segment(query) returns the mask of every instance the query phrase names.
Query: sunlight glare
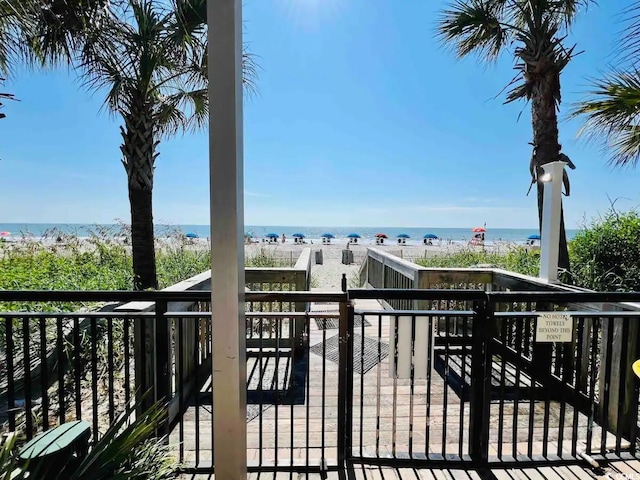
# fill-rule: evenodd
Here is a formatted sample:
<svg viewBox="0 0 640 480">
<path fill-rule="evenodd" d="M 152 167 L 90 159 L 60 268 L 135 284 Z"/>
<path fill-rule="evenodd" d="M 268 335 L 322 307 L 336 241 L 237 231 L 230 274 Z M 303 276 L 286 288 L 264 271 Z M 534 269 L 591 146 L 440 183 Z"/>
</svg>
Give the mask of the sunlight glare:
<svg viewBox="0 0 640 480">
<path fill-rule="evenodd" d="M 339 11 L 346 4 L 345 0 L 275 0 L 279 7 L 294 26 L 309 29 L 319 28 L 336 19 L 339 15 Z"/>
</svg>

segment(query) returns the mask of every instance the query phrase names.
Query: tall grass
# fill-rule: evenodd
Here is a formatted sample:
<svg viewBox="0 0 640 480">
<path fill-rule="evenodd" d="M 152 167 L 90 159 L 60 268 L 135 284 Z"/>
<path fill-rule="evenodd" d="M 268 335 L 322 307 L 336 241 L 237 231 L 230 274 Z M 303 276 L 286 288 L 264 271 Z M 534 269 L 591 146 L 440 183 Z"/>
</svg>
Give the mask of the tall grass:
<svg viewBox="0 0 640 480">
<path fill-rule="evenodd" d="M 514 272 L 532 276 L 538 276 L 540 259 L 539 250 L 528 250 L 527 248 L 519 246 L 513 246 L 503 251 L 493 251 L 479 250 L 467 248 L 457 251 L 430 256 L 426 256 L 416 259 L 415 263 L 425 267 L 438 268 L 465 268 L 491 265 L 489 266 L 500 268 Z"/>
<path fill-rule="evenodd" d="M 44 241 L 34 240 L 26 234 L 20 242 L 0 241 L 0 290 L 128 290 L 133 288 L 132 262 L 129 231 L 125 225 L 115 229 L 96 227 L 83 238 L 77 234 L 67 234 L 55 229 L 45 232 Z M 209 244 L 187 238 L 178 230 L 166 227 L 156 241 L 156 258 L 159 287 L 164 288 L 203 272 L 211 268 L 211 258 Z M 280 259 L 273 250 L 263 248 L 246 258 L 245 265 L 253 267 L 270 267 L 291 266 L 290 258 Z M 0 311 L 29 309 L 45 311 L 88 308 L 93 305 L 65 304 L 30 305 L 15 304 L 0 304 Z"/>
</svg>

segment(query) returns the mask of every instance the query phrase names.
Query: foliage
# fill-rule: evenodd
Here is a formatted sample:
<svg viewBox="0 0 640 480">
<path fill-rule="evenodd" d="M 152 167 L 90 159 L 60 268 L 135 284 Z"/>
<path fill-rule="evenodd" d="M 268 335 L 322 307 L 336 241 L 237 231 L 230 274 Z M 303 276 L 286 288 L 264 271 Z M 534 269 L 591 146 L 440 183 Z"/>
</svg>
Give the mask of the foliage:
<svg viewBox="0 0 640 480">
<path fill-rule="evenodd" d="M 265 268 L 276 267 L 292 267 L 295 262 L 295 259 L 287 258 L 282 259 L 277 256 L 274 249 L 269 249 L 261 246 L 260 249 L 252 255 L 247 257 L 245 260 L 245 266 L 250 267 L 261 267 Z"/>
<path fill-rule="evenodd" d="M 581 229 L 569 246 L 574 267 L 571 276 L 573 283 L 579 286 L 599 291 L 640 291 L 640 214 L 635 211 L 621 213 L 611 210 L 603 216 L 593 221 Z"/>
<path fill-rule="evenodd" d="M 32 240 L 27 233 L 22 240 L 17 242 L 0 241 L 0 289 L 7 290 L 129 290 L 133 288 L 133 278 L 129 228 L 121 225 L 117 230 L 95 227 L 84 239 L 77 234 L 66 234 L 56 230 L 46 231 L 44 241 Z M 175 228 L 164 227 L 160 232 L 164 236 L 156 239 L 158 254 L 156 258 L 160 288 L 164 288 L 211 269 L 211 258 L 209 244 L 204 245 L 187 238 Z M 0 304 L 0 311 L 17 310 L 45 311 L 86 309 L 92 306 L 87 304 L 58 304 L 36 305 L 32 304 Z M 291 266 L 288 260 L 280 260 L 273 251 L 262 247 L 255 255 L 247 256 L 245 265 L 255 267 Z"/>
<path fill-rule="evenodd" d="M 557 111 L 561 102 L 560 75 L 575 55 L 575 45 L 567 46 L 566 38 L 579 11 L 588 7 L 595 0 L 454 0 L 443 10 L 438 26 L 438 35 L 445 45 L 453 47 L 459 59 L 475 53 L 482 61 L 493 62 L 506 52 L 514 58 L 516 74 L 507 87 L 506 103 L 522 99 L 531 102 L 531 114 L 533 135 L 531 159 L 529 165 L 531 180 L 530 188 L 536 183 L 539 219 L 542 219 L 543 189 L 543 165 L 559 160 L 566 161 L 570 168 L 576 167 L 562 151 L 559 141 Z M 569 270 L 569 259 L 563 219 L 559 249 L 559 267 Z M 563 179 L 566 195 L 570 193 L 569 178 L 565 173 Z"/>
<path fill-rule="evenodd" d="M 585 123 L 579 134 L 601 144 L 603 152 L 612 164 L 619 166 L 636 166 L 640 157 L 640 125 L 638 125 L 638 116 L 640 109 L 640 1 L 636 1 L 622 13 L 625 27 L 622 32 L 622 38 L 616 44 L 615 66 L 599 78 L 591 79 L 590 88 L 584 99 L 573 106 L 572 117 L 581 116 Z"/>
<path fill-rule="evenodd" d="M 474 267 L 480 265 L 489 265 L 522 274 L 533 276 L 537 276 L 539 272 L 539 263 L 540 261 L 539 250 L 530 250 L 524 247 L 515 246 L 504 252 L 494 252 L 483 250 L 465 249 L 440 255 L 426 256 L 416 259 L 416 263 L 424 267 L 437 268 L 463 268 Z"/>
<path fill-rule="evenodd" d="M 640 71 L 614 71 L 604 75 L 601 79 L 592 81 L 591 90 L 588 94 L 588 98 L 575 106 L 572 112 L 573 117 L 581 115 L 585 117 L 585 124 L 579 133 L 591 140 L 601 140 L 603 144 L 603 150 L 611 163 L 617 166 L 623 166 L 628 165 L 635 166 L 640 158 L 640 127 L 637 123 L 637 118 L 640 111 Z"/>
<path fill-rule="evenodd" d="M 574 55 L 575 46 L 567 48 L 563 43 L 567 33 L 581 7 L 587 7 L 593 0 L 533 0 L 526 2 L 518 0 L 455 0 L 442 14 L 439 24 L 439 34 L 444 43 L 454 46 L 458 57 L 464 57 L 475 52 L 481 59 L 490 62 L 495 61 L 504 51 L 515 46 L 512 53 L 516 60 L 515 69 L 519 74 L 510 84 L 522 81 L 513 87 L 507 95 L 507 103 L 522 98 L 532 99 L 537 83 L 544 80 L 542 76 L 550 73 L 558 83 L 555 101 L 560 103 L 559 75 Z"/>
<path fill-rule="evenodd" d="M 155 437 L 155 433 L 166 417 L 166 409 L 160 404 L 156 404 L 134 420 L 130 420 L 136 405 L 130 406 L 98 441 L 79 465 L 75 466 L 69 464 L 57 475 L 56 480 L 118 480 L 131 479 L 166 480 L 174 478 L 177 465 L 163 439 Z M 29 474 L 18 470 L 18 466 L 15 436 L 10 434 L 9 441 L 0 450 L 0 480 L 21 480 L 44 474 L 50 475 L 56 472 L 42 471 L 42 466 Z M 48 469 L 45 463 L 44 470 Z"/>
</svg>

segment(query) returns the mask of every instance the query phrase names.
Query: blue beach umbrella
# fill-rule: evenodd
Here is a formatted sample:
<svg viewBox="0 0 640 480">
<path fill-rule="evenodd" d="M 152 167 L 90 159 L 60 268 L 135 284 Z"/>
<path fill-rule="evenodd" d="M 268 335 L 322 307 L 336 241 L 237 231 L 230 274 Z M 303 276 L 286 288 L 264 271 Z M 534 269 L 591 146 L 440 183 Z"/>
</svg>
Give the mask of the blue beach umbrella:
<svg viewBox="0 0 640 480">
<path fill-rule="evenodd" d="M 305 235 L 301 233 L 294 233 L 292 236 L 295 238 L 305 238 Z"/>
<path fill-rule="evenodd" d="M 333 234 L 329 233 L 323 233 L 321 236 L 321 237 L 331 239 L 336 237 Z"/>
<path fill-rule="evenodd" d="M 401 238 L 408 239 L 411 237 L 407 234 L 403 233 L 397 236 L 397 238 Z"/>
<path fill-rule="evenodd" d="M 423 236 L 424 239 L 438 239 L 438 238 L 435 234 L 429 233 Z"/>
<path fill-rule="evenodd" d="M 188 238 L 199 238 L 199 237 L 196 233 L 190 232 L 185 235 L 187 239 Z"/>
<path fill-rule="evenodd" d="M 534 234 L 527 237 L 528 240 L 540 240 L 541 238 L 539 234 Z"/>
<path fill-rule="evenodd" d="M 254 233 L 250 231 L 248 231 L 244 233 L 245 237 L 249 238 L 253 238 L 254 237 Z"/>
<path fill-rule="evenodd" d="M 361 236 L 357 233 L 351 233 L 346 237 L 351 238 L 361 238 Z"/>
<path fill-rule="evenodd" d="M 279 235 L 275 233 L 269 233 L 264 237 L 271 238 L 279 238 Z"/>
</svg>

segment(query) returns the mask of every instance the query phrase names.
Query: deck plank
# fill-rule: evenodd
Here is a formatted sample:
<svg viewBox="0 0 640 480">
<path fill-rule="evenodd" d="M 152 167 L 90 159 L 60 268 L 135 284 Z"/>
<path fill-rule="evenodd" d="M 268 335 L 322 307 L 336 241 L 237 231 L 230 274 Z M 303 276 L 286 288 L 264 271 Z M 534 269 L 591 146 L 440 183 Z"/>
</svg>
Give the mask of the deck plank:
<svg viewBox="0 0 640 480">
<path fill-rule="evenodd" d="M 318 466 L 323 459 L 337 459 L 338 365 L 328 351 L 324 357 L 316 350 L 308 352 L 303 363 L 293 362 L 284 352 L 276 358 L 273 352 L 254 352 L 248 357 L 247 380 L 249 395 L 247 434 L 248 457 L 250 461 L 289 464 Z M 412 391 L 409 380 L 391 378 L 389 374 L 389 358 L 385 356 L 364 374 L 353 372 L 353 450 L 357 455 L 362 450 L 365 456 L 391 455 L 407 456 L 410 444 L 413 452 L 443 455 L 458 455 L 461 442 L 463 455 L 468 455 L 470 412 L 469 401 L 464 401 L 465 389 L 446 381 L 443 369 L 432 364 L 430 385 L 423 379 L 416 379 Z M 516 375 L 512 367 L 508 365 L 506 386 L 521 393 L 519 401 L 491 402 L 489 432 L 492 455 L 511 455 L 514 447 L 518 455 L 526 455 L 531 441 L 533 454 L 540 454 L 544 440 L 552 453 L 556 453 L 559 436 L 559 402 L 549 402 L 550 416 L 545 416 L 545 401 L 530 401 L 525 397 L 531 381 L 525 374 Z M 199 408 L 193 398 L 181 419 L 183 434 L 180 438 L 180 422 L 170 433 L 170 442 L 177 448 L 182 442 L 186 463 L 195 459 L 196 446 L 201 460 L 211 459 L 212 428 L 211 379 L 209 375 L 198 397 Z M 379 329 L 382 333 L 381 341 L 389 345 L 390 320 L 388 316 L 366 315 L 367 326 L 355 330 L 361 337 L 377 338 Z M 318 345 L 338 335 L 336 329 L 323 330 L 311 319 L 308 346 Z M 568 404 L 565 414 L 563 453 L 568 455 L 571 449 L 573 408 Z M 461 356 L 449 355 L 450 367 L 466 379 L 470 373 L 470 354 L 466 353 L 463 372 Z M 583 447 L 589 422 L 587 417 L 579 412 L 578 451 Z M 469 478 L 442 469 L 438 474 L 447 479 Z M 494 359 L 492 370 L 494 376 L 501 371 L 502 361 Z M 593 431 L 593 445 L 599 444 L 600 428 L 596 425 Z M 500 435 L 503 443 L 501 452 L 496 449 Z M 314 305 L 312 309 L 328 309 L 328 305 Z M 533 415 L 533 430 L 529 429 L 529 416 Z M 548 424 L 548 438 L 544 437 L 546 420 Z M 390 426 L 395 425 L 395 437 Z"/>
<path fill-rule="evenodd" d="M 616 474 L 620 474 L 620 478 L 640 478 L 640 474 L 634 469 L 640 466 L 640 461 L 636 460 L 610 462 L 604 470 L 604 474 L 597 475 L 590 469 L 580 465 L 560 466 L 554 466 L 546 465 L 538 467 L 499 469 L 497 468 L 481 472 L 471 470 L 412 468 L 405 468 L 377 467 L 369 465 L 355 465 L 353 469 L 327 472 L 325 477 L 318 473 L 260 472 L 254 472 L 247 475 L 248 480 L 378 480 L 532 480 L 609 480 L 616 478 Z M 193 475 L 184 474 L 178 477 L 179 480 L 214 480 L 216 476 L 199 474 Z"/>
</svg>

